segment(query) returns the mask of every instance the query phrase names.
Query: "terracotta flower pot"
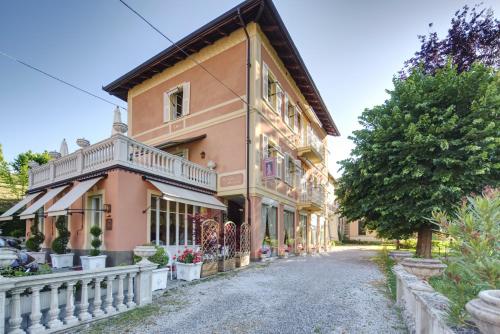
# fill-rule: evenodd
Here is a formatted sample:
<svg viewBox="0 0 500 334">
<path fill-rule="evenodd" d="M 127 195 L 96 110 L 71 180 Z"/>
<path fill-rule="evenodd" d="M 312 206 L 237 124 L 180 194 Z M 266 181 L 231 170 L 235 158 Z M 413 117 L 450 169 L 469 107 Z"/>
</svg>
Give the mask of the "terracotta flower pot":
<svg viewBox="0 0 500 334">
<path fill-rule="evenodd" d="M 472 317 L 477 326 L 483 334 L 495 334 L 500 333 L 500 290 L 483 290 L 478 295 L 479 298 L 469 301 L 466 305 L 466 309 Z"/>
</svg>

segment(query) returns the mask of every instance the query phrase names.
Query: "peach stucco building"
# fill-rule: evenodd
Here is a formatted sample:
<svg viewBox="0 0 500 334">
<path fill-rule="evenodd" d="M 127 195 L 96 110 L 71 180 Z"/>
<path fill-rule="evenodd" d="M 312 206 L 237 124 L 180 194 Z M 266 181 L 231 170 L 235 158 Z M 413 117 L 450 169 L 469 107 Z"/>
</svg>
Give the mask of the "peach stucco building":
<svg viewBox="0 0 500 334">
<path fill-rule="evenodd" d="M 275 255 L 279 247 L 314 252 L 328 247 L 331 236 L 329 229 L 329 197 L 324 194 L 329 181 L 327 166 L 329 154 L 327 136 L 338 136 L 339 132 L 276 9 L 270 0 L 248 0 L 230 10 L 106 86 L 104 90 L 128 103 L 128 137 L 118 134 L 101 145 L 111 145 L 110 153 L 118 163 L 108 163 L 93 170 L 54 182 L 53 167 L 34 167 L 30 193 L 54 187 L 67 181 L 72 183 L 41 207 L 47 220 L 60 212 L 50 212 L 50 207 L 85 180 L 100 178 L 65 209 L 75 208 L 68 221 L 71 233 L 70 247 L 84 254 L 89 248 L 88 225 L 96 219 L 104 226 L 104 251 L 114 258 L 113 263 L 129 261 L 133 246 L 149 242 L 172 247 L 196 245 L 196 239 L 188 216 L 199 214 L 214 216 L 221 221 L 248 222 L 251 228 L 251 257 L 257 258 L 260 250 L 267 246 Z M 46 248 L 55 234 L 52 224 L 45 224 Z M 48 181 L 38 182 L 41 168 L 48 168 Z M 201 199 L 178 194 L 185 190 L 203 195 Z M 91 211 L 92 206 L 102 208 L 106 203 L 108 211 Z M 163 184 L 182 191 L 172 190 L 171 197 Z M 74 157 L 78 168 L 82 158 Z M 122 158 L 120 149 L 127 150 Z"/>
</svg>

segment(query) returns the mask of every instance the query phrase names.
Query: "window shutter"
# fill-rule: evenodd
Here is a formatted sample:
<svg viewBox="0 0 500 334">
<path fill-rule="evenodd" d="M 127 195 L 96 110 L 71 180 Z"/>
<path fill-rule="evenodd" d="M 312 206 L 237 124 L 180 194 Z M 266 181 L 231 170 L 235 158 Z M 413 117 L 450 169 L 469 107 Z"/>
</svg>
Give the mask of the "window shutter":
<svg viewBox="0 0 500 334">
<path fill-rule="evenodd" d="M 285 177 L 285 182 L 290 185 L 291 184 L 290 163 L 290 157 L 288 153 L 285 153 L 284 171 Z"/>
<path fill-rule="evenodd" d="M 262 87 L 263 91 L 262 94 L 264 99 L 267 101 L 269 101 L 268 90 L 269 87 L 268 86 L 269 70 L 267 64 L 264 63 L 263 66 L 263 79 L 262 77 L 263 83 Z"/>
<path fill-rule="evenodd" d="M 288 107 L 289 99 L 288 94 L 285 94 L 284 112 L 284 120 L 287 125 L 291 125 L 289 123 Z"/>
<path fill-rule="evenodd" d="M 294 160 L 295 167 L 294 170 L 295 181 L 295 185 L 297 188 L 300 187 L 301 183 L 302 175 L 301 161 L 299 160 Z"/>
<path fill-rule="evenodd" d="M 262 153 L 263 159 L 265 159 L 269 157 L 269 153 L 268 149 L 269 143 L 269 139 L 267 135 L 263 134 L 262 135 Z"/>
<path fill-rule="evenodd" d="M 276 84 L 276 104 L 275 108 L 277 113 L 281 115 L 284 113 L 282 113 L 283 99 L 283 92 L 279 84 Z"/>
<path fill-rule="evenodd" d="M 189 114 L 190 104 L 190 83 L 188 82 L 184 83 L 183 82 L 182 89 L 183 95 L 183 99 L 182 104 L 183 102 L 182 108 L 182 112 L 183 116 L 185 116 Z"/>
<path fill-rule="evenodd" d="M 294 129 L 297 134 L 299 131 L 299 116 L 300 118 L 299 110 L 298 106 L 295 106 L 294 109 Z"/>
<path fill-rule="evenodd" d="M 283 179 L 283 156 L 282 154 L 278 152 L 276 159 L 277 159 L 277 169 L 276 178 L 281 179 Z"/>
<path fill-rule="evenodd" d="M 164 122 L 168 122 L 170 121 L 171 113 L 170 92 L 165 92 L 163 95 L 163 120 Z"/>
</svg>

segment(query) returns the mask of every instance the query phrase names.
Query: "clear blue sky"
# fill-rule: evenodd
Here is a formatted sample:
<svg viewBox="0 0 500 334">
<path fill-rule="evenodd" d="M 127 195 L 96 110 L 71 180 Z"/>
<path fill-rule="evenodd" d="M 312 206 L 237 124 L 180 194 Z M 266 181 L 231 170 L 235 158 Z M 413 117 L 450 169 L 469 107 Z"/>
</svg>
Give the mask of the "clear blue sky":
<svg viewBox="0 0 500 334">
<path fill-rule="evenodd" d="M 433 29 L 443 36 L 455 11 L 464 5 L 478 2 L 459 0 L 381 0 L 377 1 L 329 0 L 276 0 L 275 4 L 343 136 L 330 139 L 332 157 L 331 170 L 337 175 L 335 161 L 348 157 L 352 144 L 346 137 L 358 127 L 357 118 L 364 109 L 382 103 L 386 97 L 385 89 L 391 88 L 393 76 L 419 47 L 417 35 L 428 33 L 428 22 L 434 22 Z M 51 1 L 4 0 L 0 2 L 0 50 L 10 54 L 103 97 L 125 106 L 124 102 L 108 95 L 100 88 L 167 47 L 169 43 L 136 17 L 117 0 Z M 17 153 L 29 150 L 38 151 L 58 149 L 62 138 L 66 138 L 71 151 L 76 148 L 75 139 L 85 137 L 93 143 L 110 135 L 113 107 L 45 77 L 6 58 L 0 56 L 0 142 L 3 147 L 5 157 L 9 162 Z M 189 1 L 157 0 L 128 0 L 129 4 L 139 11 L 171 38 L 178 40 L 240 2 L 236 0 Z M 500 1 L 484 0 L 485 6 L 493 7 L 497 16 L 500 11 Z"/>
</svg>

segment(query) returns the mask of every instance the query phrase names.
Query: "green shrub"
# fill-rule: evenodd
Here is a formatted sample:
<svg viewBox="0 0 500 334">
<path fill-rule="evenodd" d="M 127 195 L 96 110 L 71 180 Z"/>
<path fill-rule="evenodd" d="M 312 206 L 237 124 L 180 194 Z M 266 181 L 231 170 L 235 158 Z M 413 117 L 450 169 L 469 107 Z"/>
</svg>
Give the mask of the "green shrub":
<svg viewBox="0 0 500 334">
<path fill-rule="evenodd" d="M 41 245 L 45 239 L 45 237 L 43 233 L 39 230 L 38 225 L 38 214 L 35 214 L 35 217 L 34 217 L 30 228 L 31 236 L 26 242 L 26 247 L 29 251 L 34 252 L 39 252 L 41 249 Z"/>
<path fill-rule="evenodd" d="M 57 230 L 59 234 L 59 236 L 53 240 L 52 245 L 52 250 L 57 254 L 64 254 L 68 252 L 67 243 L 68 245 L 70 235 L 71 235 L 66 225 L 66 220 L 65 216 L 59 216 L 56 221 L 55 225 Z"/>
<path fill-rule="evenodd" d="M 481 290 L 500 289 L 500 198 L 498 190 L 486 188 L 482 196 L 468 197 L 451 218 L 444 212 L 433 212 L 433 218 L 452 239 L 450 254 L 451 258 L 443 278 L 436 278 L 431 280 L 432 286 L 438 291 L 444 294 L 450 299 L 451 305 L 449 314 L 451 322 L 461 325 L 465 324 L 468 317 L 464 307 L 467 302 L 476 297 Z"/>
<path fill-rule="evenodd" d="M 97 225 L 93 225 L 90 230 L 90 233 L 93 237 L 91 244 L 92 248 L 90 252 L 90 256 L 96 256 L 100 255 L 100 248 L 102 244 L 100 237 L 102 233 L 102 229 L 98 226 Z"/>
<path fill-rule="evenodd" d="M 159 267 L 163 267 L 167 265 L 169 261 L 169 257 L 164 248 L 159 246 L 155 246 L 156 250 L 156 253 L 152 256 L 148 258 L 148 260 L 159 265 Z M 138 263 L 141 259 L 141 257 L 134 255 L 134 263 Z"/>
</svg>

